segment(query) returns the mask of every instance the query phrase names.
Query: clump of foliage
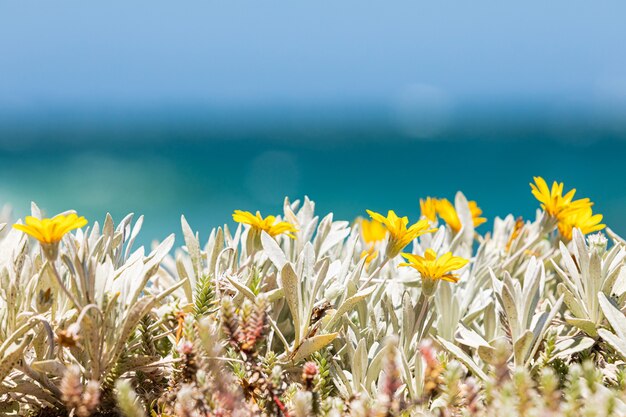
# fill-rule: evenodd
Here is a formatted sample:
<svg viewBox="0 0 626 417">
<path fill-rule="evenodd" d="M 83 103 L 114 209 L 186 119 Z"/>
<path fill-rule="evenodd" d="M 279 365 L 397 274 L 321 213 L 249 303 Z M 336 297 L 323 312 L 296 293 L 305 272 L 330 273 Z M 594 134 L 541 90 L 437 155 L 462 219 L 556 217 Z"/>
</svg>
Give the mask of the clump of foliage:
<svg viewBox="0 0 626 417">
<path fill-rule="evenodd" d="M 235 211 L 236 231 L 226 226 L 212 230 L 205 244 L 182 217 L 183 245 L 175 250 L 173 234 L 149 251 L 132 247 L 143 221 L 128 215 L 116 227 L 110 217 L 86 227 L 87 220 L 69 212 L 46 220 L 34 204 L 31 217 L 11 228 L 0 227 L 0 415 L 168 417 L 247 416 L 321 417 L 362 416 L 609 416 L 626 414 L 626 267 L 626 241 L 605 227 L 587 199 L 574 200 L 574 193 L 536 178 L 531 191 L 542 204 L 535 219 L 495 218 L 492 231 L 482 234 L 476 230 L 485 220 L 478 206 L 459 192 L 453 201 L 429 198 L 421 201 L 421 214 L 415 224 L 391 211 L 386 216 L 370 211 L 371 220 L 336 221 L 331 214 L 318 218 L 313 201 L 285 201 L 281 218 Z"/>
</svg>

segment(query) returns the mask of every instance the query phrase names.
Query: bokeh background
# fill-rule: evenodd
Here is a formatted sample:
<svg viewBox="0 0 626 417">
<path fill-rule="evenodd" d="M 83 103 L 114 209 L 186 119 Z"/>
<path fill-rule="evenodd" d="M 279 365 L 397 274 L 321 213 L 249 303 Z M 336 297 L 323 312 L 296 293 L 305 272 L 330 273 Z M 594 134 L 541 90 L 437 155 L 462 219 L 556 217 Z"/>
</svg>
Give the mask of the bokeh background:
<svg viewBox="0 0 626 417">
<path fill-rule="evenodd" d="M 479 203 L 489 219 L 511 213 L 530 217 L 538 206 L 527 186 L 534 174 L 561 181 L 596 202 L 595 208 L 616 231 L 626 234 L 626 52 L 626 3 L 620 1 L 434 2 L 397 0 L 393 2 L 341 1 L 293 2 L 194 1 L 176 2 L 114 0 L 102 3 L 67 0 L 62 2 L 0 2 L 0 204 L 11 203 L 18 218 L 28 213 L 32 199 L 50 214 L 73 208 L 92 220 L 101 220 L 108 210 L 118 220 L 129 211 L 145 215 L 143 243 L 178 231 L 182 213 L 205 238 L 210 228 L 229 221 L 233 209 L 260 210 L 265 214 L 281 212 L 283 196 L 314 198 L 320 213 L 334 212 L 337 217 L 351 219 L 369 208 L 382 211 L 390 208 L 414 218 L 419 215 L 418 198 L 428 195 L 452 198 L 458 189 Z"/>
</svg>

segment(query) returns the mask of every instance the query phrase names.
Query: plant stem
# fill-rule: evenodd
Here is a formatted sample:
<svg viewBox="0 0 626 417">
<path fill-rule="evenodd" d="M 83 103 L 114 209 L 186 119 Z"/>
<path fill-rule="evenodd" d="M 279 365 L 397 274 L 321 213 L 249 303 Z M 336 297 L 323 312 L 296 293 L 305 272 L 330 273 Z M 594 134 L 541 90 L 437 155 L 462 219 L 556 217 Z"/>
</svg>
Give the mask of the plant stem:
<svg viewBox="0 0 626 417">
<path fill-rule="evenodd" d="M 53 262 L 49 261 L 48 262 L 59 285 L 65 293 L 75 305 L 78 309 L 80 311 L 82 310 L 82 306 L 75 297 L 64 284 L 56 267 Z"/>
<path fill-rule="evenodd" d="M 359 291 L 360 291 L 366 288 L 371 282 L 374 277 L 378 274 L 379 274 L 382 269 L 387 263 L 390 260 L 387 256 L 383 261 L 376 269 L 368 278 L 365 282 L 365 283 L 360 286 Z"/>
</svg>

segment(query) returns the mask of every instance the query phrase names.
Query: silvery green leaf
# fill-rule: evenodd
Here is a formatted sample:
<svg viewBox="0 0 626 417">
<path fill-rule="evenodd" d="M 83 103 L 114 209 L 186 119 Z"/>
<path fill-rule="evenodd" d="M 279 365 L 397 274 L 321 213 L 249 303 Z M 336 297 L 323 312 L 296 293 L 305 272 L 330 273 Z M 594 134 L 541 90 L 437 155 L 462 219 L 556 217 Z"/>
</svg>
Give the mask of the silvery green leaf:
<svg viewBox="0 0 626 417">
<path fill-rule="evenodd" d="M 350 230 L 349 223 L 345 221 L 338 221 L 331 224 L 331 229 L 326 237 L 323 242 L 318 252 L 317 251 L 318 256 L 323 256 L 335 246 L 341 242 L 350 234 Z"/>
<path fill-rule="evenodd" d="M 559 242 L 560 251 L 561 253 L 562 261 L 565 265 L 575 287 L 581 291 L 584 287 L 582 283 L 578 268 L 571 255 L 569 251 L 563 242 Z"/>
<path fill-rule="evenodd" d="M 62 377 L 67 367 L 56 359 L 50 359 L 46 360 L 36 361 L 32 362 L 30 366 L 36 371 L 45 373 L 59 377 Z"/>
<path fill-rule="evenodd" d="M 539 348 L 547 330 L 550 324 L 560 309 L 563 302 L 563 296 L 560 296 L 555 303 L 551 308 L 549 312 L 545 312 L 540 315 L 536 322 L 535 326 L 532 330 L 534 335 L 532 347 L 527 357 L 526 364 L 532 359 Z"/>
<path fill-rule="evenodd" d="M 315 249 L 315 253 L 320 253 L 322 245 L 328 234 L 330 232 L 333 220 L 333 213 L 330 213 L 324 217 L 321 221 L 317 229 L 317 234 L 316 234 L 313 242 Z"/>
<path fill-rule="evenodd" d="M 586 281 L 588 285 L 586 291 L 588 299 L 588 304 L 591 315 L 590 319 L 594 321 L 598 320 L 597 314 L 598 300 L 597 295 L 601 288 L 603 283 L 602 280 L 603 279 L 601 271 L 601 259 L 597 252 L 593 252 L 590 257 L 588 269 L 589 277 Z"/>
<path fill-rule="evenodd" d="M 354 355 L 352 359 L 352 376 L 353 388 L 357 391 L 361 391 L 365 382 L 366 370 L 368 365 L 366 345 L 366 342 L 364 338 L 362 338 L 357 345 Z"/>
<path fill-rule="evenodd" d="M 188 303 L 193 303 L 194 299 L 193 298 L 193 289 L 191 283 L 189 279 L 189 275 L 184 265 L 184 261 L 182 255 L 178 254 L 176 257 L 176 268 L 178 275 L 180 279 L 186 280 L 186 285 L 182 286 Z"/>
<path fill-rule="evenodd" d="M 366 260 L 366 257 L 360 259 L 358 263 L 354 268 L 352 272 L 348 278 L 348 283 L 354 288 L 359 288 L 359 283 L 363 275 L 364 268 Z M 353 293 L 346 292 L 344 298 L 350 297 Z"/>
<path fill-rule="evenodd" d="M 497 325 L 496 308 L 495 303 L 491 302 L 493 303 L 488 304 L 484 311 L 483 320 L 484 333 L 486 339 L 490 339 L 495 338 L 498 327 Z"/>
<path fill-rule="evenodd" d="M 28 346 L 31 342 L 33 338 L 33 334 L 25 335 L 19 344 L 10 346 L 6 351 L 4 355 L 0 361 L 0 383 L 7 377 L 17 363 L 22 357 L 24 351 Z"/>
<path fill-rule="evenodd" d="M 488 364 L 492 365 L 496 365 L 499 359 L 496 354 L 496 349 L 491 346 L 486 346 L 482 345 L 477 348 L 477 352 L 481 360 Z"/>
<path fill-rule="evenodd" d="M 132 248 L 137 237 L 142 227 L 144 219 L 144 217 L 142 214 L 136 221 L 128 240 L 124 257 L 124 262 L 128 259 L 132 251 Z"/>
<path fill-rule="evenodd" d="M 284 298 L 284 292 L 283 288 L 276 288 L 278 289 L 271 290 L 265 293 L 269 302 L 271 303 L 281 299 Z"/>
<path fill-rule="evenodd" d="M 573 248 L 580 267 L 580 271 L 584 271 L 588 270 L 589 256 L 589 251 L 585 241 L 585 237 L 582 233 L 579 228 L 574 228 L 572 232 L 572 240 L 574 243 Z"/>
<path fill-rule="evenodd" d="M 619 296 L 626 293 L 626 266 L 622 266 L 619 270 L 613 286 L 611 290 L 607 291 L 602 291 L 606 293 L 611 292 Z"/>
<path fill-rule="evenodd" d="M 464 241 L 469 243 L 473 241 L 474 235 L 474 231 L 473 218 L 469 206 L 468 200 L 461 191 L 458 191 L 455 196 L 455 203 L 454 205 L 462 225 L 462 229 L 461 233 Z"/>
<path fill-rule="evenodd" d="M 624 360 L 626 360 L 626 341 L 607 330 L 602 328 L 601 327 L 598 331 L 599 336 L 605 341 L 614 349 L 615 349 Z"/>
<path fill-rule="evenodd" d="M 146 258 L 145 262 L 146 264 L 146 269 L 151 273 L 155 273 L 158 269 L 163 259 L 170 251 L 175 241 L 175 234 L 170 234 L 167 238 L 162 241 Z"/>
<path fill-rule="evenodd" d="M 337 362 L 333 361 L 331 364 L 331 374 L 333 382 L 338 391 L 343 398 L 349 398 L 353 396 L 352 387 L 347 378 L 344 371 L 341 367 Z"/>
<path fill-rule="evenodd" d="M 386 343 L 374 356 L 372 360 L 367 367 L 365 385 L 366 387 L 370 387 L 374 382 L 379 375 L 382 369 L 383 363 L 389 349 L 393 347 Z"/>
<path fill-rule="evenodd" d="M 308 357 L 312 354 L 322 349 L 332 342 L 338 335 L 338 333 L 331 333 L 325 334 L 318 335 L 308 338 L 301 343 L 295 353 L 292 357 L 292 361 L 296 363 Z"/>
<path fill-rule="evenodd" d="M 36 203 L 35 202 L 31 202 L 31 216 L 41 219 L 42 217 L 42 213 L 40 209 Z"/>
<path fill-rule="evenodd" d="M 330 266 L 330 262 L 329 258 L 325 257 L 326 258 L 321 259 L 317 266 L 317 270 L 316 277 L 313 288 L 311 292 L 311 300 L 314 302 L 322 285 L 327 278 Z"/>
<path fill-rule="evenodd" d="M 114 346 L 108 351 L 105 357 L 105 374 L 114 366 L 126 343 L 131 334 L 135 329 L 139 322 L 155 304 L 157 300 L 155 296 L 147 296 L 140 299 L 132 306 L 125 319 Z"/>
<path fill-rule="evenodd" d="M 301 332 L 300 304 L 301 306 L 300 299 L 299 279 L 292 267 L 290 263 L 285 263 L 280 272 L 282 286 L 289 309 L 293 319 L 293 324 L 296 332 L 295 341 L 296 344 L 300 342 L 301 338 L 300 330 Z"/>
<path fill-rule="evenodd" d="M 508 286 L 503 284 L 501 296 L 502 298 L 502 306 L 507 316 L 512 332 L 514 338 L 516 338 L 520 331 L 519 326 L 519 319 L 515 299 Z"/>
<path fill-rule="evenodd" d="M 373 293 L 376 288 L 375 286 L 371 286 L 359 292 L 345 300 L 339 307 L 330 320 L 326 326 L 326 330 L 332 330 L 339 321 L 342 316 L 353 309 L 358 303 L 366 298 Z"/>
<path fill-rule="evenodd" d="M 457 330 L 457 334 L 456 341 L 461 344 L 477 349 L 481 346 L 488 346 L 489 344 L 485 339 L 473 330 L 469 329 L 463 325 L 460 325 Z"/>
<path fill-rule="evenodd" d="M 545 272 L 542 264 L 539 263 L 535 257 L 531 257 L 528 264 L 524 280 L 523 297 L 522 301 L 523 309 L 522 319 L 525 327 L 531 323 L 535 310 L 540 298 L 540 290 L 544 285 L 543 281 L 544 281 Z"/>
<path fill-rule="evenodd" d="M 583 306 L 578 299 L 574 295 L 562 282 L 557 285 L 557 293 L 564 296 L 564 301 L 566 305 L 574 316 L 578 318 L 584 318 L 589 316 L 584 310 Z"/>
<path fill-rule="evenodd" d="M 235 278 L 232 277 L 227 274 L 225 274 L 226 279 L 242 294 L 247 298 L 251 300 L 251 301 L 255 301 L 256 297 L 252 291 L 246 286 L 241 283 Z"/>
<path fill-rule="evenodd" d="M 605 316 L 618 337 L 622 340 L 626 340 L 626 316 L 618 309 L 613 305 L 606 295 L 599 292 L 597 296 L 602 310 Z"/>
<path fill-rule="evenodd" d="M 442 346 L 451 354 L 455 357 L 462 363 L 469 368 L 469 370 L 477 376 L 484 381 L 489 380 L 487 376 L 473 360 L 473 359 L 457 346 L 453 343 L 439 337 L 436 338 Z"/>
<path fill-rule="evenodd" d="M 620 288 L 618 287 L 622 285 L 622 283 L 618 281 L 622 280 L 623 281 L 626 276 L 624 272 L 624 267 L 620 263 L 620 266 L 606 272 L 606 275 L 603 271 L 605 278 L 604 282 L 600 291 L 606 294 L 610 294 L 614 293 L 620 295 L 623 291 L 620 292 Z"/>
<path fill-rule="evenodd" d="M 553 356 L 551 360 L 556 358 L 567 359 L 573 355 L 588 349 L 592 347 L 595 343 L 595 339 L 588 337 L 569 337 L 560 341 L 555 345 L 554 352 Z"/>
<path fill-rule="evenodd" d="M 403 381 L 411 381 L 412 377 L 411 368 L 407 360 L 405 352 L 403 349 L 399 349 L 400 357 L 400 363 L 402 367 Z M 416 387 L 409 383 L 407 386 L 409 392 L 409 396 L 414 397 L 417 395 Z M 415 366 L 416 371 L 421 368 L 421 359 L 419 352 L 415 354 L 417 359 L 415 360 L 420 362 L 420 364 Z"/>
<path fill-rule="evenodd" d="M 562 270 L 556 262 L 552 259 L 550 259 L 550 261 L 552 268 L 556 271 L 559 276 L 564 282 L 566 286 L 573 294 L 574 290 L 576 293 L 576 297 L 579 297 L 579 290 L 576 286 L 570 279 L 566 272 Z"/>
<path fill-rule="evenodd" d="M 275 266 L 278 271 L 282 270 L 285 265 L 288 261 L 284 253 L 278 244 L 270 235 L 263 231 L 261 234 L 261 240 L 262 246 L 267 255 L 272 262 Z"/>
<path fill-rule="evenodd" d="M 569 324 L 578 328 L 585 332 L 588 335 L 594 338 L 598 336 L 597 327 L 595 323 L 587 319 L 583 319 L 565 316 L 565 321 Z"/>
<path fill-rule="evenodd" d="M 10 388 L 10 392 L 36 398 L 39 400 L 45 401 L 50 404 L 59 404 L 59 399 L 43 389 L 38 385 L 31 382 L 25 381 L 27 382 L 20 382 L 15 386 Z M 11 413 L 3 414 L 4 409 L 2 408 L 4 404 L 0 405 L 0 415 L 5 415 L 7 416 L 16 414 Z"/>
<path fill-rule="evenodd" d="M 224 247 L 225 242 L 223 229 L 220 227 L 218 227 L 213 240 L 210 252 L 208 256 L 208 261 L 207 265 L 209 274 L 214 274 L 216 270 L 218 256 L 222 251 Z"/>
<path fill-rule="evenodd" d="M 523 365 L 526 361 L 528 354 L 533 342 L 534 335 L 532 331 L 526 330 L 514 343 L 514 354 L 515 364 L 518 366 Z"/>
<path fill-rule="evenodd" d="M 442 396 L 440 396 L 431 402 L 429 409 L 431 411 L 433 411 L 440 408 L 447 408 L 448 404 L 448 403 L 447 399 Z"/>
<path fill-rule="evenodd" d="M 112 217 L 108 212 L 105 217 L 105 219 L 102 230 L 102 235 L 111 240 L 115 231 L 114 224 Z"/>
<path fill-rule="evenodd" d="M 202 275 L 202 263 L 200 246 L 198 236 L 194 233 L 186 220 L 184 214 L 181 218 L 181 223 L 184 239 L 190 258 L 191 258 L 194 274 L 191 284 L 195 286 L 195 280 L 199 279 Z"/>
</svg>

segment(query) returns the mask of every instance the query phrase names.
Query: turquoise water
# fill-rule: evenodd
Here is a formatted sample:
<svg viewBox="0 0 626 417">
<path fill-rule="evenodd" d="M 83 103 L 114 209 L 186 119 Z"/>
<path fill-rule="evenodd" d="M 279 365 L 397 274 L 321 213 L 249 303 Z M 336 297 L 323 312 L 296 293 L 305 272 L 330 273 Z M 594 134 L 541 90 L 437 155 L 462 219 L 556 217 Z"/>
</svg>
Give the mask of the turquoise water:
<svg viewBox="0 0 626 417">
<path fill-rule="evenodd" d="M 363 214 L 366 208 L 382 211 L 392 208 L 397 212 L 415 218 L 419 215 L 419 198 L 429 195 L 452 198 L 458 189 L 477 201 L 487 217 L 502 216 L 510 212 L 527 217 L 533 216 L 537 203 L 531 195 L 528 184 L 534 175 L 564 181 L 567 188 L 576 187 L 580 196 L 587 196 L 596 202 L 595 210 L 605 215 L 606 224 L 626 235 L 626 190 L 624 186 L 626 159 L 626 139 L 607 130 L 552 129 L 531 123 L 509 126 L 484 124 L 474 129 L 469 125 L 450 128 L 428 140 L 412 138 L 385 123 L 357 125 L 319 124 L 248 126 L 244 124 L 214 127 L 187 123 L 150 125 L 146 124 L 100 125 L 87 123 L 79 126 L 45 125 L 35 129 L 19 126 L 2 131 L 0 154 L 0 204 L 10 203 L 19 217 L 27 214 L 30 201 L 34 200 L 50 214 L 72 208 L 87 216 L 90 221 L 101 220 L 108 210 L 117 221 L 130 212 L 145 215 L 142 243 L 165 237 L 170 231 L 179 234 L 181 213 L 205 239 L 211 227 L 229 222 L 233 209 L 261 210 L 263 214 L 280 212 L 285 194 L 294 199 L 307 195 L 315 201 L 320 215 L 333 211 L 336 218 L 349 219 Z"/>
</svg>

